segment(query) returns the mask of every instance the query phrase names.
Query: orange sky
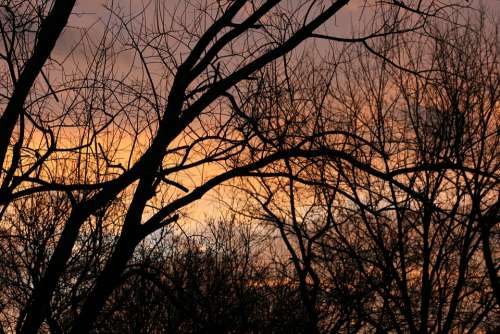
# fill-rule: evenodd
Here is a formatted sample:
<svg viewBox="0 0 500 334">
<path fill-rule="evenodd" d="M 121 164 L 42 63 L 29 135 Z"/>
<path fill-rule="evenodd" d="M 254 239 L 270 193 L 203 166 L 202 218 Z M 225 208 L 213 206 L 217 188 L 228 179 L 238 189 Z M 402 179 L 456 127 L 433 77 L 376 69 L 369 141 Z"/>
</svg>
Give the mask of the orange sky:
<svg viewBox="0 0 500 334">
<path fill-rule="evenodd" d="M 69 50 L 76 46 L 76 50 L 73 56 L 74 64 L 85 64 L 87 60 L 82 58 L 86 56 L 77 48 L 81 46 L 81 32 L 77 27 L 87 28 L 91 27 L 91 37 L 98 37 L 103 30 L 103 24 L 109 12 L 104 8 L 104 4 L 110 2 L 101 0 L 91 0 L 87 1 L 79 0 L 73 14 L 70 19 L 69 28 L 66 29 L 60 38 L 53 56 L 60 59 L 66 56 Z M 341 10 L 339 14 L 334 17 L 327 26 L 328 32 L 332 32 L 338 36 L 348 36 L 353 32 L 358 31 L 364 20 L 359 17 L 365 18 L 370 16 L 369 10 L 363 11 L 364 0 L 355 0 Z M 114 0 L 114 5 L 122 8 L 125 13 L 137 11 L 142 7 L 143 2 L 139 1 Z M 206 199 L 196 204 L 193 212 L 200 213 L 203 215 L 214 210 L 209 194 Z M 500 13 L 500 1 L 496 0 L 482 1 L 495 12 Z M 123 56 L 119 57 L 118 69 L 121 66 L 125 69 L 129 67 L 131 57 Z M 127 155 L 127 149 L 132 146 L 125 137 L 120 145 L 123 155 Z M 167 7 L 172 7 L 177 3 L 184 3 L 184 1 L 164 1 Z M 191 188 L 200 181 L 193 180 L 189 188 Z M 160 88 L 164 95 L 168 93 L 165 85 L 165 89 Z M 477 6 L 480 2 L 474 0 L 474 6 Z M 147 138 L 149 134 L 145 133 L 143 137 Z M 154 6 L 151 6 L 149 10 L 154 10 Z M 199 177 L 193 176 L 196 180 Z"/>
</svg>

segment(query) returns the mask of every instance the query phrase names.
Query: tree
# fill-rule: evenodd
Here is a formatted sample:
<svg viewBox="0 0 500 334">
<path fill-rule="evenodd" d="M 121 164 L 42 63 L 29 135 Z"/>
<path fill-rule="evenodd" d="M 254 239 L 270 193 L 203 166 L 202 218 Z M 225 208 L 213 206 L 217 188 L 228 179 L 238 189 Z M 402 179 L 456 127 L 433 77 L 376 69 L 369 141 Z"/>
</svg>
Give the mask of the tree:
<svg viewBox="0 0 500 334">
<path fill-rule="evenodd" d="M 123 282 L 113 293 L 97 323 L 97 331 L 108 332 L 165 332 L 186 333 L 227 332 L 260 332 L 271 331 L 268 313 L 273 303 L 269 293 L 270 269 L 262 259 L 263 245 L 264 238 L 256 232 L 252 226 L 233 217 L 229 217 L 219 221 L 209 221 L 202 230 L 192 235 L 171 231 L 153 242 L 143 243 L 125 271 Z"/>
<path fill-rule="evenodd" d="M 310 113 L 323 124 L 333 120 L 337 127 L 327 146 L 337 145 L 357 159 L 357 165 L 329 156 L 306 161 L 290 158 L 278 169 L 259 171 L 260 182 L 251 184 L 247 191 L 257 206 L 246 210 L 254 217 L 275 225 L 287 250 L 298 281 L 303 290 L 302 303 L 310 310 L 311 328 L 329 330 L 316 319 L 346 313 L 344 326 L 354 322 L 368 332 L 429 333 L 472 332 L 494 328 L 498 315 L 496 250 L 489 251 L 488 231 L 498 230 L 498 220 L 492 217 L 498 214 L 499 151 L 498 38 L 495 25 L 480 10 L 465 19 L 454 17 L 452 23 L 429 25 L 429 33 L 414 50 L 402 36 L 390 36 L 379 45 L 377 57 L 369 56 L 361 47 L 346 55 L 351 61 L 338 61 L 334 77 L 325 88 L 298 71 L 288 85 L 274 84 L 292 92 L 276 105 L 292 108 L 307 99 Z M 402 55 L 413 55 L 404 69 L 394 61 Z M 330 304 L 336 306 L 334 310 L 320 311 Z M 316 76 L 325 78 L 320 67 Z M 321 103 L 313 101 L 319 94 Z"/>
<path fill-rule="evenodd" d="M 57 294 L 66 292 L 60 284 L 69 269 L 73 254 L 78 251 L 78 239 L 111 210 L 117 237 L 108 251 L 101 254 L 95 275 L 85 275 L 85 284 L 91 287 L 87 296 L 77 303 L 71 323 L 71 333 L 89 332 L 108 298 L 116 287 L 137 246 L 149 236 L 179 219 L 182 210 L 222 183 L 244 176 L 290 158 L 307 159 L 326 155 L 356 165 L 360 163 L 354 153 L 325 146 L 326 134 L 316 131 L 313 122 L 292 140 L 283 141 L 299 123 L 289 127 L 286 120 L 266 116 L 266 109 L 254 109 L 257 113 L 246 113 L 247 105 L 256 94 L 263 94 L 261 75 L 280 59 L 293 63 L 292 50 L 302 51 L 307 38 L 326 38 L 344 43 L 361 42 L 373 53 L 368 41 L 390 34 L 420 32 L 428 17 L 445 18 L 454 7 L 432 1 L 409 3 L 395 2 L 378 4 L 371 12 L 380 17 L 366 25 L 374 29 L 365 36 L 352 39 L 323 34 L 333 29 L 328 23 L 351 2 L 347 0 L 329 1 L 312 0 L 295 3 L 275 0 L 261 2 L 248 0 L 181 2 L 171 8 L 159 0 L 135 12 L 128 12 L 119 6 L 109 7 L 101 29 L 100 39 L 93 36 L 96 31 L 80 31 L 79 44 L 61 56 L 56 54 L 58 40 L 70 18 L 76 2 L 63 0 L 41 1 L 2 1 L 1 6 L 1 51 L 3 84 L 0 146 L 1 186 L 0 190 L 1 216 L 9 215 L 11 208 L 25 197 L 58 193 L 69 204 L 46 265 L 29 293 L 29 297 L 16 320 L 18 333 L 34 333 L 41 329 L 44 322 L 49 325 L 51 309 Z M 263 122 L 286 131 L 261 133 L 257 122 Z M 122 211 L 114 211 L 116 198 L 121 198 Z M 365 171 L 380 176 L 378 172 L 366 166 Z"/>
</svg>

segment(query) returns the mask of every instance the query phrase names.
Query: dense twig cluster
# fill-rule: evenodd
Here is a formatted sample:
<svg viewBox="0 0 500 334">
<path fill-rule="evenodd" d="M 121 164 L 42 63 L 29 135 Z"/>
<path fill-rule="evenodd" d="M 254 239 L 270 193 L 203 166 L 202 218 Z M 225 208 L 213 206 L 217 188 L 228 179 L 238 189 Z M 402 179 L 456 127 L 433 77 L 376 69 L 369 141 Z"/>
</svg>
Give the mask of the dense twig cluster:
<svg viewBox="0 0 500 334">
<path fill-rule="evenodd" d="M 110 2 L 96 23 L 84 28 L 73 25 L 75 0 L 0 1 L 0 287 L 0 331 L 24 333 L 152 332 L 226 332 L 465 333 L 498 329 L 500 294 L 498 271 L 500 151 L 499 146 L 500 93 L 497 26 L 489 16 L 460 2 L 420 1 L 366 1 L 360 5 L 349 0 L 267 1 L 153 1 L 137 9 Z M 226 218 L 207 223 L 195 237 L 188 219 L 190 206 L 212 191 L 223 189 L 221 203 L 238 197 L 223 213 Z M 335 23 L 347 11 L 361 16 L 352 31 Z"/>
</svg>

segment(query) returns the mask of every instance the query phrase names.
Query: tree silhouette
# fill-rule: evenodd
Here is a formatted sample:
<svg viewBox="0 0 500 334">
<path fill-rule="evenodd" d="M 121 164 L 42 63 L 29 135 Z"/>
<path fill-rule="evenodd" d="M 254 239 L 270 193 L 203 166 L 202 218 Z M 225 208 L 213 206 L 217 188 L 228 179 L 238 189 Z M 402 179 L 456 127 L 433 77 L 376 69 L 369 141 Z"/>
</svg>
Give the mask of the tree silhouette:
<svg viewBox="0 0 500 334">
<path fill-rule="evenodd" d="M 469 11 L 463 3 L 443 4 L 439 1 L 365 2 L 360 10 L 360 28 L 351 34 L 334 23 L 352 4 L 350 0 L 262 1 L 258 0 L 151 2 L 137 9 L 111 2 L 95 25 L 81 30 L 72 26 L 72 14 L 79 14 L 74 1 L 0 1 L 1 114 L 0 125 L 0 203 L 2 260 L 6 265 L 2 272 L 2 324 L 4 331 L 88 333 L 106 322 L 101 318 L 120 306 L 120 293 L 148 299 L 160 289 L 172 301 L 187 290 L 161 281 L 186 271 L 180 285 L 193 281 L 188 293 L 198 293 L 197 301 L 187 300 L 171 314 L 183 318 L 188 310 L 195 330 L 228 332 L 230 319 L 244 327 L 242 317 L 231 310 L 242 306 L 251 296 L 222 301 L 222 291 L 236 289 L 255 295 L 256 303 L 271 303 L 252 287 L 251 275 L 236 283 L 231 265 L 242 266 L 242 258 L 222 258 L 224 251 L 180 246 L 183 252 L 153 274 L 143 268 L 130 277 L 129 268 L 137 261 L 138 245 L 145 246 L 187 215 L 187 210 L 213 189 L 250 179 L 246 187 L 278 229 L 291 257 L 297 281 L 275 285 L 273 291 L 301 303 L 304 312 L 286 309 L 267 316 L 297 313 L 304 331 L 320 332 L 329 320 L 331 330 L 359 331 L 363 324 L 389 324 L 385 331 L 426 331 L 433 291 L 430 277 L 423 277 L 420 315 L 414 316 L 406 265 L 393 259 L 405 260 L 408 235 L 397 229 L 418 218 L 423 220 L 423 276 L 427 276 L 432 253 L 427 243 L 436 220 L 447 227 L 447 236 L 461 246 L 456 293 L 451 298 L 449 310 L 459 309 L 463 291 L 486 292 L 487 301 L 481 301 L 483 319 L 493 306 L 489 292 L 467 286 L 469 269 L 480 269 L 499 302 L 495 241 L 498 235 L 498 153 L 494 144 L 498 139 L 497 40 L 483 43 L 486 34 L 475 29 L 465 45 L 460 34 L 441 35 L 432 26 L 444 21 L 457 28 L 463 24 L 460 13 Z M 355 250 L 342 258 L 345 265 L 330 271 L 332 290 L 322 290 L 318 261 L 331 259 L 323 240 L 331 238 L 332 222 L 342 216 L 332 210 L 337 193 L 356 205 L 353 224 L 361 229 L 389 225 L 368 236 L 372 239 L 388 238 L 369 251 L 386 257 L 380 270 L 381 282 L 371 290 L 382 291 L 382 311 L 367 316 L 371 295 L 360 283 L 350 288 L 341 277 L 362 269 Z M 299 184 L 306 184 L 322 205 L 325 218 L 314 215 L 312 231 L 299 220 L 298 209 L 309 199 L 297 194 Z M 408 103 L 405 115 L 384 107 L 381 85 L 389 76 L 402 101 Z M 456 190 L 455 207 L 439 207 L 437 192 L 447 185 Z M 273 213 L 272 204 L 277 195 L 285 193 L 291 221 Z M 328 318 L 329 304 L 355 297 L 359 305 L 340 307 Z M 410 48 L 419 50 L 436 41 L 435 57 L 429 59 Z M 479 50 L 478 62 L 461 62 L 462 52 L 469 55 Z M 442 331 L 451 331 L 456 316 L 449 312 Z M 383 204 L 395 206 L 387 213 L 366 215 L 366 211 L 378 211 Z M 211 266 L 218 268 L 206 281 L 197 276 Z M 404 305 L 395 311 L 393 291 Z M 203 306 L 214 299 L 219 311 Z M 397 138 L 399 130 L 415 137 Z M 180 260 L 179 272 L 168 267 Z M 357 64 L 355 58 L 372 59 Z M 395 249 L 385 249 L 393 239 Z M 403 281 L 394 285 L 402 271 Z M 341 237 L 334 243 L 347 244 Z M 386 229 L 398 235 L 394 240 Z"/>
</svg>

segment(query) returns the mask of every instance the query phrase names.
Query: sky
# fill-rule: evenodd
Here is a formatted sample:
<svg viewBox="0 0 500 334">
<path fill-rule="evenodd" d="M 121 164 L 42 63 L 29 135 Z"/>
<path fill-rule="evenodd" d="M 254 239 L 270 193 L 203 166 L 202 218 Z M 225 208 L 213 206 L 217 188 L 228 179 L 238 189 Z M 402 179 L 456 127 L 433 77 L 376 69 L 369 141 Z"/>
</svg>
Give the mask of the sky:
<svg viewBox="0 0 500 334">
<path fill-rule="evenodd" d="M 85 63 L 85 54 L 80 51 L 82 30 L 79 28 L 87 28 L 91 27 L 91 37 L 96 37 L 101 35 L 103 30 L 104 24 L 110 12 L 105 7 L 111 3 L 110 1 L 96 0 L 79 0 L 77 4 L 68 26 L 60 38 L 55 51 L 55 55 L 61 57 L 65 57 L 69 50 L 76 46 L 76 52 L 72 55 L 76 58 L 74 64 Z M 342 9 L 328 24 L 328 30 L 338 36 L 349 36 L 353 29 L 356 30 L 359 26 L 363 24 L 365 19 L 360 20 L 360 16 L 364 18 L 370 17 L 369 10 L 365 10 L 363 6 L 365 2 L 362 0 L 354 0 L 347 6 Z M 197 202 L 191 212 L 196 212 L 192 219 L 201 219 L 205 214 L 212 215 L 218 210 L 213 206 L 220 194 L 214 193 L 203 201 Z M 122 8 L 124 13 L 135 12 L 139 11 L 145 2 L 141 1 L 117 0 L 112 1 L 113 6 Z M 500 0 L 487 0 L 479 1 L 475 0 L 471 2 L 473 7 L 479 6 L 482 4 L 491 9 L 487 12 L 494 16 L 499 17 L 500 9 Z M 186 1 L 171 1 L 165 0 L 164 3 L 168 9 Z M 128 68 L 129 63 L 132 58 L 123 56 L 120 60 L 124 69 Z M 152 4 L 148 10 L 146 16 L 151 16 L 155 8 Z M 288 0 L 294 2 L 299 0 Z"/>
</svg>

